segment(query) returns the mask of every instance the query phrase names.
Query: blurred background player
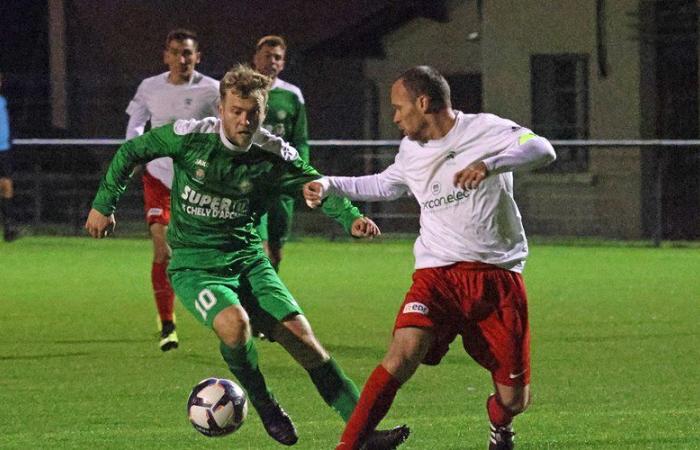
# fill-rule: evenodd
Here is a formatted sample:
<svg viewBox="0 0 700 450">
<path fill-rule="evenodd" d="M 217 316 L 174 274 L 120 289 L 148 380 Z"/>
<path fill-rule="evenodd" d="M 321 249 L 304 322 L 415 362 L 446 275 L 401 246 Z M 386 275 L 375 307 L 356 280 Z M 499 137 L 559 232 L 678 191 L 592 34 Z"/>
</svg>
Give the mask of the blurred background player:
<svg viewBox="0 0 700 450">
<path fill-rule="evenodd" d="M 440 73 L 428 66 L 417 66 L 403 73 L 391 87 L 391 103 L 395 111 L 393 120 L 405 135 L 393 164 L 379 174 L 360 177 L 326 177 L 305 187 L 305 197 L 310 206 L 318 203 L 325 192 L 365 201 L 391 200 L 411 192 L 421 206 L 419 236 L 414 246 L 415 266 L 413 281 L 396 318 L 392 342 L 384 358 L 371 374 L 336 450 L 356 450 L 387 413 L 399 388 L 414 374 L 420 364 L 437 365 L 457 335 L 461 335 L 464 349 L 482 366 L 490 372 L 495 392 L 488 397 L 486 407 L 490 423 L 489 450 L 513 450 L 512 418 L 525 410 L 529 402 L 530 348 L 527 301 L 524 283 L 521 274 L 529 250 L 518 208 L 513 197 L 512 170 L 540 168 L 557 158 L 549 142 L 511 121 L 489 114 L 464 114 L 451 108 L 449 84 Z"/>
<path fill-rule="evenodd" d="M 199 119 L 218 115 L 218 81 L 194 70 L 201 59 L 197 34 L 187 29 L 175 29 L 167 35 L 162 61 L 170 68 L 167 72 L 146 79 L 141 82 L 134 97 L 129 104 L 126 111 L 129 117 L 125 138 L 130 139 L 143 134 L 149 121 L 151 129 L 181 119 Z M 173 172 L 172 159 L 160 158 L 147 163 L 143 174 L 144 202 L 147 221 L 154 249 L 151 273 L 152 284 L 161 327 L 159 347 L 163 352 L 178 347 L 178 338 L 175 330 L 174 315 L 174 294 L 166 272 L 171 253 L 165 238 L 170 218 L 170 191 L 172 184 Z"/>
<path fill-rule="evenodd" d="M 280 79 L 279 75 L 285 67 L 287 45 L 285 39 L 276 35 L 267 35 L 258 40 L 252 62 L 255 69 L 273 80 L 272 88 L 269 93 L 268 110 L 263 127 L 288 142 L 297 149 L 301 158 L 308 163 L 309 155 L 307 119 L 304 99 L 300 89 L 296 86 Z M 263 246 L 274 268 L 278 270 L 283 257 L 282 249 L 291 232 L 295 201 L 293 197 L 281 196 L 262 218 L 257 229 L 263 242 Z"/>
<path fill-rule="evenodd" d="M 14 194 L 14 188 L 12 178 L 12 159 L 9 116 L 7 109 L 7 103 L 5 98 L 2 94 L 3 73 L 0 71 L 0 213 L 2 216 L 4 232 L 3 237 L 6 242 L 11 242 L 18 238 L 19 233 L 13 222 L 13 210 L 12 205 Z"/>
</svg>

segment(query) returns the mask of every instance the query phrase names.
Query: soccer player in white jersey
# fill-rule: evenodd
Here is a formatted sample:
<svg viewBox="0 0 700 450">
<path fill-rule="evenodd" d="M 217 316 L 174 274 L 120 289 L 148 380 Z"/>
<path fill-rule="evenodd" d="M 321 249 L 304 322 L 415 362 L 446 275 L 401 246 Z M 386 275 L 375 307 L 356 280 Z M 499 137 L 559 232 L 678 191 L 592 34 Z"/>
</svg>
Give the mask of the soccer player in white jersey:
<svg viewBox="0 0 700 450">
<path fill-rule="evenodd" d="M 267 35 L 258 40 L 253 58 L 253 65 L 256 70 L 272 79 L 273 83 L 269 93 L 267 114 L 263 125 L 267 130 L 289 142 L 296 149 L 303 160 L 308 163 L 309 155 L 307 117 L 304 98 L 301 91 L 298 87 L 279 78 L 279 74 L 285 69 L 287 45 L 283 37 L 275 35 Z M 281 196 L 261 219 L 257 231 L 263 241 L 263 246 L 274 268 L 278 270 L 283 257 L 282 249 L 291 232 L 295 201 L 295 197 Z"/>
<path fill-rule="evenodd" d="M 446 353 L 451 342 L 460 334 L 465 349 L 477 362 L 491 373 L 495 392 L 488 397 L 486 407 L 491 424 L 489 450 L 508 450 L 513 448 L 512 418 L 527 408 L 529 400 L 530 363 L 528 314 L 525 288 L 521 275 L 528 251 L 520 214 L 513 197 L 513 171 L 544 166 L 556 158 L 553 148 L 547 140 L 510 121 L 491 114 L 467 114 L 451 109 L 449 85 L 441 74 L 429 66 L 417 66 L 403 73 L 392 86 L 391 97 L 395 122 L 405 135 L 393 164 L 381 173 L 360 177 L 326 177 L 305 185 L 304 194 L 309 206 L 316 206 L 329 192 L 364 201 L 390 200 L 410 192 L 421 206 L 420 233 L 414 245 L 415 267 L 413 281 L 396 319 L 392 341 L 384 358 L 369 378 L 336 450 L 357 449 L 387 413 L 400 386 L 412 376 L 420 364 L 436 365 Z"/>
<path fill-rule="evenodd" d="M 201 119 L 218 115 L 219 82 L 194 70 L 201 59 L 197 34 L 187 29 L 175 29 L 169 33 L 166 39 L 163 60 L 170 70 L 161 74 L 146 79 L 141 82 L 134 97 L 129 104 L 126 111 L 130 115 L 125 138 L 130 139 L 142 135 L 148 122 L 154 128 L 183 119 Z M 173 166 L 171 158 L 160 158 L 147 163 L 143 174 L 144 202 L 146 217 L 154 249 L 151 273 L 152 284 L 161 327 L 159 346 L 163 352 L 178 347 L 178 338 L 175 330 L 174 315 L 174 294 L 166 272 L 171 253 L 165 238 L 170 218 L 170 192 L 173 176 Z"/>
</svg>

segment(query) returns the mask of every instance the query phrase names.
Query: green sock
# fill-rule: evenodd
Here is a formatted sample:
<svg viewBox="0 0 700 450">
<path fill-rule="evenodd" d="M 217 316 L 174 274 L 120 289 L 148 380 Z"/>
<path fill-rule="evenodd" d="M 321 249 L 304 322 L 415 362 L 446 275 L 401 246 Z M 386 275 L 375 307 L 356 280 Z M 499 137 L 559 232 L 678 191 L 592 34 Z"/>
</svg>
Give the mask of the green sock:
<svg viewBox="0 0 700 450">
<path fill-rule="evenodd" d="M 347 423 L 359 399 L 359 390 L 353 381 L 347 377 L 335 361 L 331 358 L 321 366 L 307 370 L 318 391 L 326 403 L 339 413 L 345 422 Z"/>
<path fill-rule="evenodd" d="M 258 366 L 258 354 L 253 339 L 249 339 L 246 343 L 233 348 L 229 347 L 223 343 L 220 344 L 220 351 L 230 370 L 236 377 L 246 391 L 249 399 L 253 405 L 257 409 L 260 404 L 269 401 L 272 395 L 267 386 L 264 378 Z"/>
</svg>

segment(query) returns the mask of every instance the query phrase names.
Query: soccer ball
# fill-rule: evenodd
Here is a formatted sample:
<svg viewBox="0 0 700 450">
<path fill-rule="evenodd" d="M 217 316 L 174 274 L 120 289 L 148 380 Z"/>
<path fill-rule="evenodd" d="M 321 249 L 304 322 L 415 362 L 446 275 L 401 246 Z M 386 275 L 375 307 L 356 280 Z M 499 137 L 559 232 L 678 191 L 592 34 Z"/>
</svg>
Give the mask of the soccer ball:
<svg viewBox="0 0 700 450">
<path fill-rule="evenodd" d="M 208 378 L 201 381 L 193 388 L 187 403 L 187 409 L 189 420 L 197 431 L 209 437 L 223 436 L 231 433 L 240 428 L 247 414 L 248 407 L 247 396 L 241 387 L 231 380 L 216 378 Z"/>
</svg>

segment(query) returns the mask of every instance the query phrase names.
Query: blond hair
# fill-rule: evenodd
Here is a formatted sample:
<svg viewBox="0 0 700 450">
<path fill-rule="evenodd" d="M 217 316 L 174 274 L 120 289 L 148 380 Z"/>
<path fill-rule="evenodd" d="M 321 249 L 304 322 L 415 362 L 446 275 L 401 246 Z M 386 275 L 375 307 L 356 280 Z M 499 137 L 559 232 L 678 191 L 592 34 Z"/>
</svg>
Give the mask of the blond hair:
<svg viewBox="0 0 700 450">
<path fill-rule="evenodd" d="M 242 98 L 254 97 L 263 109 L 267 103 L 268 93 L 272 83 L 271 78 L 259 73 L 246 64 L 237 64 L 226 73 L 220 82 L 220 96 L 222 104 L 225 100 L 226 94 L 229 91 Z"/>
</svg>

